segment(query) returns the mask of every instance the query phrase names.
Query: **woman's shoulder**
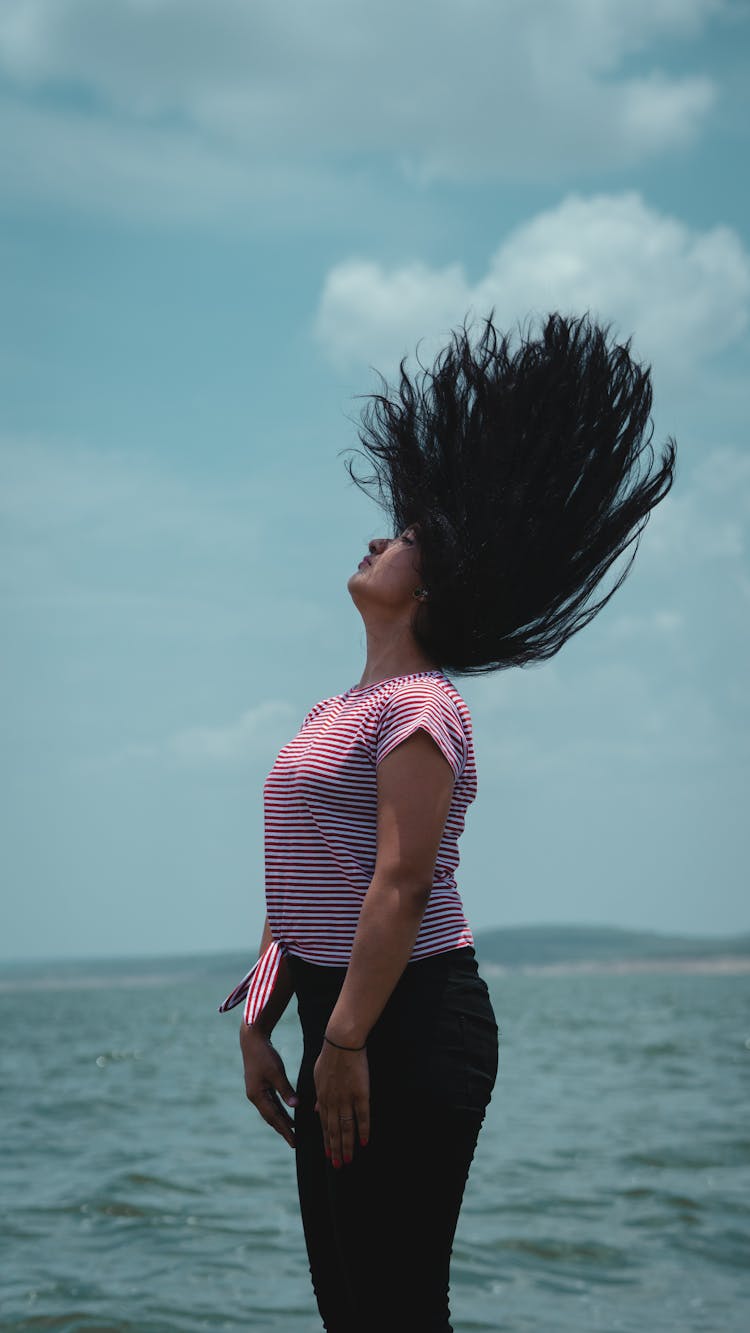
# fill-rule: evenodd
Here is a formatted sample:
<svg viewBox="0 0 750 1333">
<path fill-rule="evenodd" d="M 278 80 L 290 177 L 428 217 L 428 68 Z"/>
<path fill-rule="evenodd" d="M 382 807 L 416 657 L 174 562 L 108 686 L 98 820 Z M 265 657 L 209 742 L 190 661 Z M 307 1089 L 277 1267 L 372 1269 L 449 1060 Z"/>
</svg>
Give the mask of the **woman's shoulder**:
<svg viewBox="0 0 750 1333">
<path fill-rule="evenodd" d="M 471 750 L 473 746 L 473 729 L 470 711 L 464 699 L 449 677 L 440 672 L 402 677 L 387 683 L 390 687 L 383 693 L 375 712 L 378 727 L 398 725 L 399 719 L 406 723 L 408 719 L 422 715 L 433 718 L 439 725 L 463 737 L 461 744 Z"/>
<path fill-rule="evenodd" d="M 471 720 L 464 702 L 450 679 L 440 671 L 431 671 L 392 681 L 374 720 L 376 764 L 402 741 L 421 727 L 431 735 L 450 763 L 457 780 L 473 768 L 473 750 Z"/>
<path fill-rule="evenodd" d="M 471 722 L 470 711 L 463 697 L 449 677 L 441 672 L 398 678 L 386 697 L 390 700 L 398 701 L 402 699 L 432 703 L 457 712 L 463 721 Z"/>
<path fill-rule="evenodd" d="M 471 735 L 471 715 L 467 704 L 451 679 L 440 670 L 436 669 L 425 672 L 409 673 L 389 678 L 366 687 L 353 687 L 320 700 L 307 713 L 302 723 L 302 728 L 331 709 L 341 709 L 343 717 L 358 716 L 365 722 L 375 723 L 382 714 L 391 714 L 421 706 L 433 708 L 442 713 L 456 717 Z"/>
</svg>

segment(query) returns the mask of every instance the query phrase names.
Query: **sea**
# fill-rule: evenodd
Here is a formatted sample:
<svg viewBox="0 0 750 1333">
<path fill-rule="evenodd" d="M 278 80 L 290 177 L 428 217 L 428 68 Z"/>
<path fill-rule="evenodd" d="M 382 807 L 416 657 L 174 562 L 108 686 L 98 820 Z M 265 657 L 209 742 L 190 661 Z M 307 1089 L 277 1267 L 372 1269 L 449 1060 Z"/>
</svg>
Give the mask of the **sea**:
<svg viewBox="0 0 750 1333">
<path fill-rule="evenodd" d="M 1 1229 L 0 1330 L 66 1333 L 196 1333 L 200 1330 L 278 1330 L 282 1333 L 314 1333 L 322 1328 L 312 1293 L 296 1199 L 293 1152 L 245 1098 L 238 1035 L 240 1009 L 219 1015 L 216 1008 L 249 964 L 244 955 L 193 956 L 0 966 Z M 500 1066 L 496 1088 L 478 1144 L 454 1244 L 450 1303 L 455 1331 L 643 1333 L 748 1333 L 750 1321 L 750 975 L 749 971 L 493 970 L 481 960 L 500 1028 Z M 274 1035 L 293 1082 L 302 1046 L 292 1005 Z M 414 1106 L 415 1132 L 426 1107 Z"/>
</svg>

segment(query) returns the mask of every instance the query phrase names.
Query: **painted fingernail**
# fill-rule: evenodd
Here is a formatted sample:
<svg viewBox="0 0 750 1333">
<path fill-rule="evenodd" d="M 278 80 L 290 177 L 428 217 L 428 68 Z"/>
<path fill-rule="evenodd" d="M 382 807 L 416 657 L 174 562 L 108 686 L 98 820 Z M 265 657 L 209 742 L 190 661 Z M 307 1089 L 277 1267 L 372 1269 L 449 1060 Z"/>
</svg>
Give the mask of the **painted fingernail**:
<svg viewBox="0 0 750 1333">
<path fill-rule="evenodd" d="M 360 1146 L 364 1148 L 368 1145 L 369 1140 L 365 1138 L 366 1139 L 360 1139 Z"/>
<path fill-rule="evenodd" d="M 326 1157 L 329 1159 L 331 1158 L 331 1153 L 330 1149 L 326 1146 L 325 1145 L 324 1149 Z"/>
<path fill-rule="evenodd" d="M 334 1168 L 340 1168 L 341 1164 L 340 1160 L 336 1158 L 332 1158 L 332 1164 Z"/>
<path fill-rule="evenodd" d="M 352 1157 L 353 1156 L 344 1154 L 344 1163 L 347 1164 L 351 1163 L 352 1159 Z"/>
</svg>

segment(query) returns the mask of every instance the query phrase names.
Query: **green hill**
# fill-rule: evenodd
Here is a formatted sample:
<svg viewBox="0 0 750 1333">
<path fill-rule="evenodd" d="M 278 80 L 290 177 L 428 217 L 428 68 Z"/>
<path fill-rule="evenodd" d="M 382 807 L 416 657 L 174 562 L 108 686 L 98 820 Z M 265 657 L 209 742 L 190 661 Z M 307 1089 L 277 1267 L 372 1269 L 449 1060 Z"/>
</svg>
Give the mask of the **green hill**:
<svg viewBox="0 0 750 1333">
<path fill-rule="evenodd" d="M 678 935 L 647 931 L 635 931 L 617 927 L 588 925 L 550 925 L 497 927 L 475 933 L 478 960 L 508 967 L 531 965 L 595 962 L 599 963 L 641 960 L 685 960 L 706 959 L 724 956 L 750 956 L 750 934 L 721 937 Z"/>
</svg>

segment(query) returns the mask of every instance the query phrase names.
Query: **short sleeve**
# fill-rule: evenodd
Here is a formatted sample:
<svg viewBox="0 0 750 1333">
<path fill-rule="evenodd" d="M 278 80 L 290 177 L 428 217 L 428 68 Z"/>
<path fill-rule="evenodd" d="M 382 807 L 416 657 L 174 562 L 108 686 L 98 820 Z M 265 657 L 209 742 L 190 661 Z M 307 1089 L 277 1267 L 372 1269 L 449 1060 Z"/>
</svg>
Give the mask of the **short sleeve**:
<svg viewBox="0 0 750 1333">
<path fill-rule="evenodd" d="M 398 687 L 387 699 L 378 719 L 375 749 L 375 767 L 399 744 L 421 728 L 427 731 L 439 748 L 450 765 L 456 780 L 460 777 L 466 763 L 468 744 L 458 709 L 442 688 L 430 682 L 417 681 Z"/>
</svg>

